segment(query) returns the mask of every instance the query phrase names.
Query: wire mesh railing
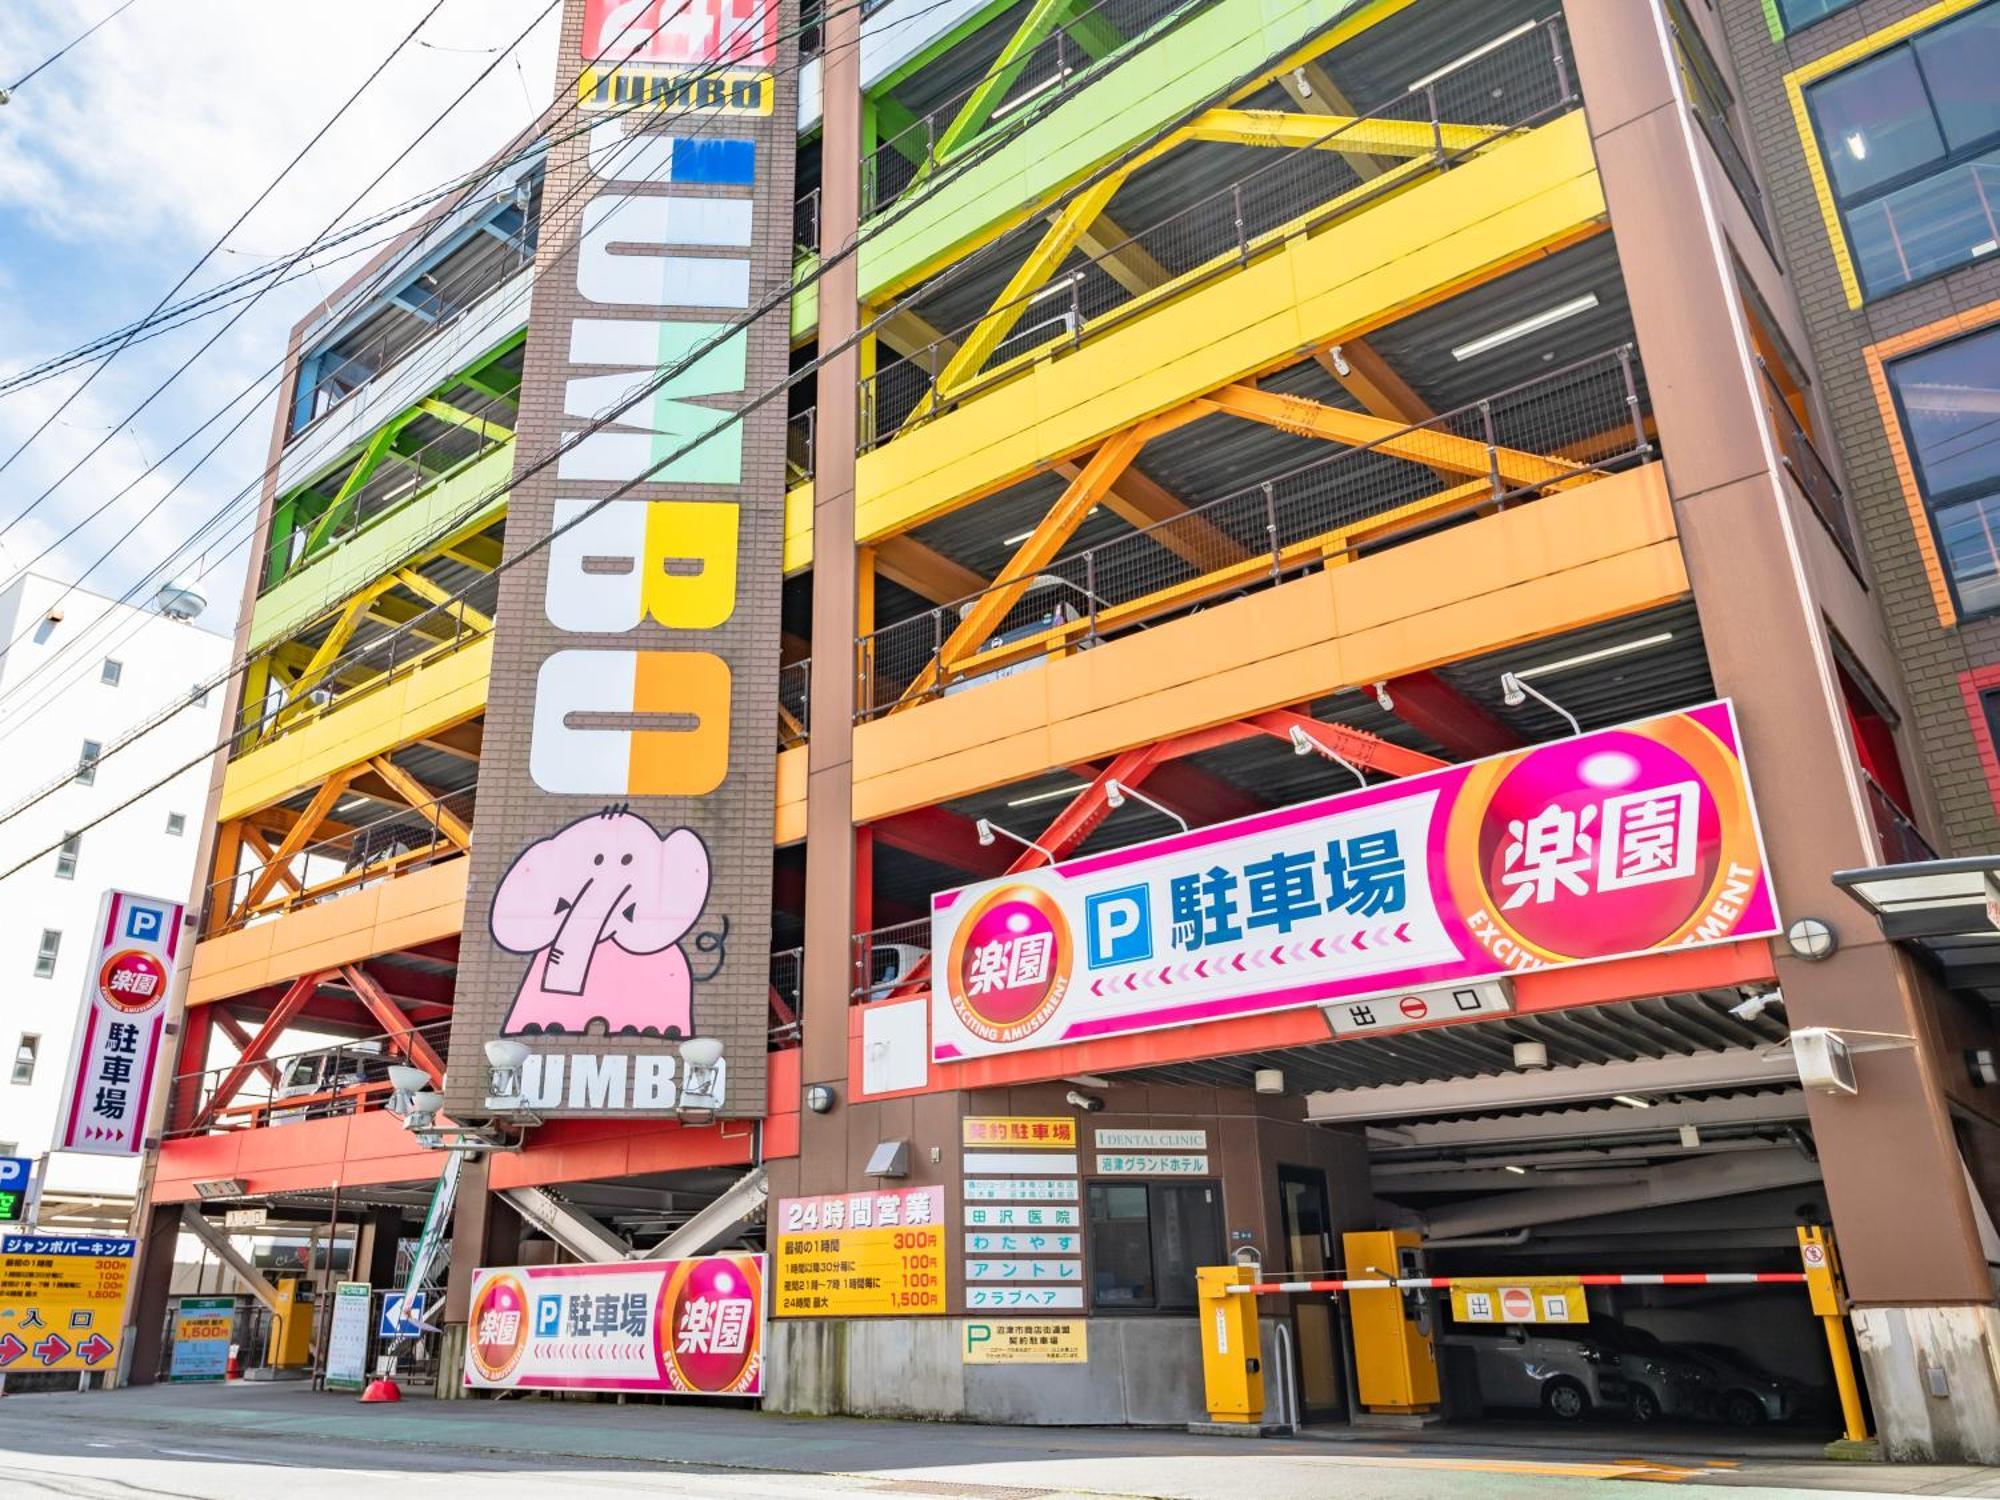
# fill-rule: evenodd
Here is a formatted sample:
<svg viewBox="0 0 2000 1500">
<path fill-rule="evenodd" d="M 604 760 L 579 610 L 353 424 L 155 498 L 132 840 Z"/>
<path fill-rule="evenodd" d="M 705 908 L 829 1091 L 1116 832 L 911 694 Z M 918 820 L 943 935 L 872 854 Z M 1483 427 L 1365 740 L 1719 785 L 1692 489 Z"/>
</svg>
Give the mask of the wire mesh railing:
<svg viewBox="0 0 2000 1500">
<path fill-rule="evenodd" d="M 403 1064 L 409 1052 L 426 1053 L 447 1061 L 450 1021 L 443 1019 L 359 1039 L 268 1057 L 246 1070 L 233 1063 L 179 1073 L 173 1078 L 167 1137 L 217 1134 L 374 1111 L 386 1107 L 395 1091 L 387 1069 Z M 217 1097 L 228 1088 L 229 1098 Z"/>
<path fill-rule="evenodd" d="M 773 999 L 769 1040 L 773 1050 L 798 1044 L 801 1032 L 803 947 L 772 951 L 770 962 L 770 983 Z"/>
<path fill-rule="evenodd" d="M 205 892 L 204 931 L 213 935 L 296 910 L 465 853 L 476 804 L 476 785 L 389 812 L 361 824 L 352 824 L 290 852 L 279 844 L 271 857 L 240 865 L 234 874 L 212 881 Z"/>
<path fill-rule="evenodd" d="M 861 199 L 864 216 L 884 209 L 966 148 L 1003 130 L 1013 130 L 1081 88 L 1127 62 L 1167 31 L 1207 8 L 1216 0 L 1185 0 L 1173 5 L 1157 0 L 1094 0 L 1067 13 L 1059 24 L 1030 45 L 1002 55 L 963 87 L 887 136 L 862 161 Z"/>
<path fill-rule="evenodd" d="M 787 484 L 788 488 L 810 481 L 815 475 L 816 407 L 809 407 L 788 418 L 786 437 Z"/>
<path fill-rule="evenodd" d="M 867 1003 L 924 986 L 923 966 L 929 955 L 932 928 L 928 917 L 879 927 L 854 935 L 852 942 L 853 982 L 851 996 L 855 1003 Z"/>
<path fill-rule="evenodd" d="M 477 578 L 451 606 L 436 610 L 428 597 L 406 610 L 411 618 L 403 625 L 378 629 L 370 638 L 359 634 L 323 668 L 290 684 L 271 681 L 261 700 L 245 702 L 231 752 L 232 759 L 271 742 L 348 705 L 405 679 L 411 672 L 464 649 L 489 635 L 498 593 L 499 577 L 490 574 Z"/>
<path fill-rule="evenodd" d="M 300 520 L 285 536 L 274 536 L 259 593 L 269 592 L 331 551 L 349 543 L 412 500 L 453 479 L 495 451 L 514 442 L 513 404 L 492 396 L 458 405 L 470 425 L 447 423 L 447 429 L 414 449 L 395 448 L 380 461 L 374 475 L 342 503 L 330 522 L 323 525 L 325 513 Z M 338 493 L 328 501 L 330 506 L 339 501 Z"/>
<path fill-rule="evenodd" d="M 1309 144 L 1258 152 L 1268 158 L 1165 217 L 1092 255 L 1073 252 L 1049 283 L 953 327 L 861 380 L 861 446 L 866 449 L 947 411 L 993 382 L 1011 377 L 1020 358 L 1104 333 L 1167 288 L 1178 296 L 1205 278 L 1230 273 L 1286 237 L 1303 235 L 1408 185 L 1417 174 L 1442 171 L 1495 142 L 1573 109 L 1578 101 L 1567 60 L 1566 35 L 1559 17 L 1516 28 L 1368 112 L 1332 125 Z"/>
<path fill-rule="evenodd" d="M 806 743 L 810 721 L 810 657 L 780 666 L 778 679 L 779 733 L 778 745 L 781 750 Z"/>
<path fill-rule="evenodd" d="M 958 602 L 924 611 L 858 638 L 859 719 L 974 687 L 978 680 L 1035 669 L 1050 656 L 1091 648 L 1100 642 L 1472 516 L 1643 462 L 1655 452 L 1647 431 L 1642 375 L 1633 346 L 1625 345 L 1555 370 L 1474 403 L 1328 455 L 1156 523 L 1057 559 L 1031 577 L 1005 581 Z"/>
</svg>

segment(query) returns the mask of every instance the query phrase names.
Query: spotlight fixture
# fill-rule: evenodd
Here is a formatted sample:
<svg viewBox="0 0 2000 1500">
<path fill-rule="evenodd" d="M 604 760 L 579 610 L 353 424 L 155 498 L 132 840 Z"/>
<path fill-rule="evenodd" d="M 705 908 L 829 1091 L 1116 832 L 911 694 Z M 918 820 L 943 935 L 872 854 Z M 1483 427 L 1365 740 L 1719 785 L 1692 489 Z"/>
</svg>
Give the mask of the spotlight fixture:
<svg viewBox="0 0 2000 1500">
<path fill-rule="evenodd" d="M 1272 1068 L 1254 1070 L 1253 1084 L 1256 1093 L 1266 1095 L 1282 1095 L 1285 1089 L 1283 1070 Z"/>
<path fill-rule="evenodd" d="M 1530 696 L 1563 718 L 1569 725 L 1572 735 L 1582 734 L 1579 722 L 1573 714 L 1535 687 L 1525 682 L 1513 671 L 1501 673 L 1502 702 L 1509 707 L 1521 707 Z"/>
<path fill-rule="evenodd" d="M 1365 773 L 1357 766 L 1321 743 L 1295 723 L 1289 730 L 1289 736 L 1295 755 L 1302 756 L 1316 754 L 1339 765 L 1355 776 L 1358 785 L 1365 790 L 1368 784 Z"/>
<path fill-rule="evenodd" d="M 1514 1042 L 1512 1048 L 1512 1062 L 1515 1069 L 1526 1071 L 1545 1069 L 1550 1066 L 1546 1045 L 1540 1041 L 1524 1040 Z"/>
<path fill-rule="evenodd" d="M 1385 682 L 1378 681 L 1374 684 L 1373 691 L 1375 700 L 1379 708 L 1386 713 L 1393 713 L 1395 707 L 1394 700 L 1389 692 Z"/>
<path fill-rule="evenodd" d="M 1039 853 L 1051 863 L 1056 862 L 1056 856 L 1049 850 L 1034 841 L 1017 834 L 1002 826 L 993 823 L 988 819 L 983 817 L 976 820 L 975 826 L 978 842 L 982 847 L 989 847 L 994 843 L 996 835 L 1003 836 L 1015 843 Z"/>
<path fill-rule="evenodd" d="M 1776 988 L 1750 994 L 1729 1008 L 1729 1013 L 1737 1019 L 1748 1022 L 1756 1019 L 1772 1006 L 1782 1007 L 1784 1003 L 1782 992 Z"/>
<path fill-rule="evenodd" d="M 1652 1107 L 1652 1101 L 1631 1094 L 1617 1094 L 1612 1096 L 1613 1101 L 1635 1109 L 1646 1109 Z"/>
</svg>

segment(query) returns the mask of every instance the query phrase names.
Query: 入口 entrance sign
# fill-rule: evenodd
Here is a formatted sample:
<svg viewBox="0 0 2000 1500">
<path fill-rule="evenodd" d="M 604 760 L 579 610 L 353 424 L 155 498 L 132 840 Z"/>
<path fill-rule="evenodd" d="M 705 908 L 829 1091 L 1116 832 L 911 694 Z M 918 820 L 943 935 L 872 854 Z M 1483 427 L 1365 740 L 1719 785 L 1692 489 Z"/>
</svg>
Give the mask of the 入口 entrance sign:
<svg viewBox="0 0 2000 1500">
<path fill-rule="evenodd" d="M 1732 707 L 1717 702 L 937 894 L 932 908 L 932 1055 L 938 1061 L 1048 1046 L 1297 1007 L 1401 996 L 1495 976 L 1774 934 L 1778 924 Z"/>
<path fill-rule="evenodd" d="M 481 769 L 481 836 L 474 849 L 452 1048 L 472 1060 L 493 1037 L 520 1037 L 532 1048 L 529 1106 L 542 1115 L 760 1115 L 764 1112 L 777 659 L 784 523 L 786 409 L 780 400 L 731 418 L 788 372 L 797 53 L 786 0 L 564 0 L 558 97 L 574 85 L 583 132 L 558 132 L 550 146 L 524 375 Z M 722 1042 L 727 1067 L 704 1070 L 699 1091 L 672 1065 L 695 1036 Z M 446 1108 L 480 1110 L 486 1069 L 453 1069 Z"/>
<path fill-rule="evenodd" d="M 115 1156 L 137 1156 L 141 1150 L 147 1111 L 164 1024 L 182 924 L 182 904 L 110 890 L 101 903 L 85 985 L 85 995 L 68 1077 L 62 1095 L 56 1150 Z"/>
</svg>

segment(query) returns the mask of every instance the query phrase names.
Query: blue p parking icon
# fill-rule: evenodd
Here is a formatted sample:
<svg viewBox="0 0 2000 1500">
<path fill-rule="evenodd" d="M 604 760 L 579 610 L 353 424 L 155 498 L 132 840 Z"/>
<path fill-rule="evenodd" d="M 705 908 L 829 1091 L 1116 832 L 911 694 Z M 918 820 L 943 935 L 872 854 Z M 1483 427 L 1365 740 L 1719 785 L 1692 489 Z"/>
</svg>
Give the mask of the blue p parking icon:
<svg viewBox="0 0 2000 1500">
<path fill-rule="evenodd" d="M 1088 895 L 1085 900 L 1088 967 L 1095 968 L 1141 962 L 1150 958 L 1153 952 L 1148 885 L 1141 884 Z"/>
</svg>

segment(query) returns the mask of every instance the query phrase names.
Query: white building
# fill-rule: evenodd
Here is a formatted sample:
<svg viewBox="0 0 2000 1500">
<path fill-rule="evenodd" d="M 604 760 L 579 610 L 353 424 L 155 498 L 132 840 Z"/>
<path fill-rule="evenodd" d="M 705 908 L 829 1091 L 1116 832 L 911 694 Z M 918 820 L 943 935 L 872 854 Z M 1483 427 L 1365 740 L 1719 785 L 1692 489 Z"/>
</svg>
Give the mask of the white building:
<svg viewBox="0 0 2000 1500">
<path fill-rule="evenodd" d="M 37 854 L 25 869 L 0 879 L 0 1155 L 39 1157 L 50 1147 L 75 1036 L 102 895 L 113 888 L 178 900 L 189 896 L 224 693 L 200 690 L 227 666 L 233 642 L 194 621 L 124 604 L 38 575 L 23 574 L 0 592 L 0 816 L 69 776 L 59 789 L 0 825 L 0 873 Z M 67 1153 L 51 1157 L 45 1176 L 42 1221 L 123 1222 L 134 1190 L 138 1161 Z M 174 705 L 181 709 L 123 752 L 109 753 L 126 733 Z M 84 827 L 132 798 L 138 799 L 94 827 Z"/>
</svg>

